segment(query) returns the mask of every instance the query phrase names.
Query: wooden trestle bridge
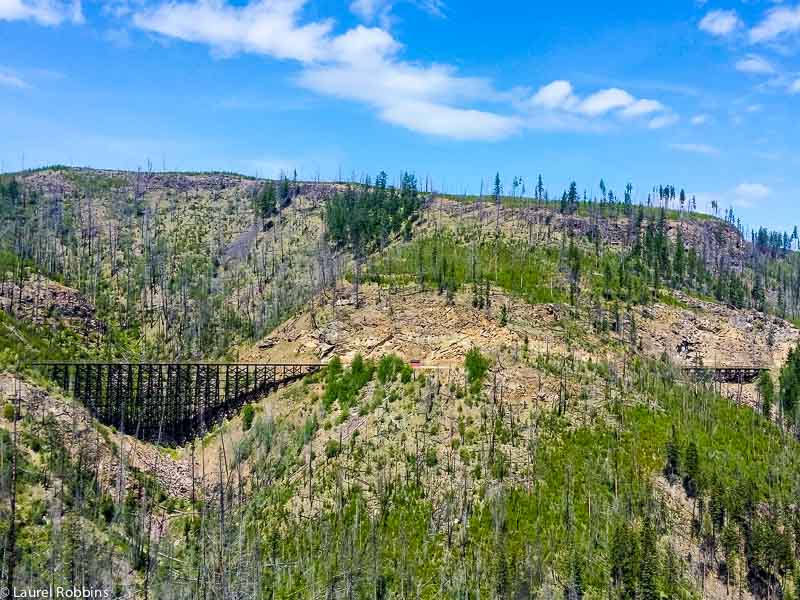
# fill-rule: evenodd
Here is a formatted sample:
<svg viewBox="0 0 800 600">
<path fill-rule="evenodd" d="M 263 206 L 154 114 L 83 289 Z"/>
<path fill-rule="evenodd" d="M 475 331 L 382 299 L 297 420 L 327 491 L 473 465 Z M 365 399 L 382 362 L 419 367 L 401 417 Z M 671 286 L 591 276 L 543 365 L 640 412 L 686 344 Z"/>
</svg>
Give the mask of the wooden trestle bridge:
<svg viewBox="0 0 800 600">
<path fill-rule="evenodd" d="M 321 364 L 138 363 L 48 362 L 34 365 L 46 373 L 65 391 L 81 401 L 100 422 L 143 440 L 171 444 L 181 444 L 203 433 L 213 424 L 234 413 L 243 406 L 286 384 L 320 370 Z"/>
<path fill-rule="evenodd" d="M 768 368 L 749 366 L 729 366 L 725 367 L 686 367 L 682 369 L 683 373 L 693 380 L 718 383 L 735 384 L 745 384 L 752 383 L 758 379 L 763 372 L 767 372 Z"/>
</svg>

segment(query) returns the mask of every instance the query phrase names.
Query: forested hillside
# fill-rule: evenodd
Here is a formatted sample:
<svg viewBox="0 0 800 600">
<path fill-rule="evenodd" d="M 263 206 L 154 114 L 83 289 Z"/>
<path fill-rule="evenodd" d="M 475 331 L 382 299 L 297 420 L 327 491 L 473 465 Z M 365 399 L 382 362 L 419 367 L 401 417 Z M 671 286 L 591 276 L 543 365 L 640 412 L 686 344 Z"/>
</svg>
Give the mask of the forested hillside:
<svg viewBox="0 0 800 600">
<path fill-rule="evenodd" d="M 507 196 L 498 175 L 491 193 L 467 198 L 421 191 L 413 174 L 337 183 L 300 182 L 292 174 L 273 182 L 230 174 L 130 173 L 56 167 L 0 177 L 0 398 L 0 500 L 3 580 L 18 586 L 98 586 L 128 598 L 800 598 L 800 330 L 800 269 L 795 234 L 746 230 L 730 210 L 722 217 L 697 213 L 695 200 L 673 186 L 658 186 L 638 205 L 629 186 L 621 199 L 602 182 L 596 191 L 548 191 L 541 177 L 530 195 L 516 177 Z M 241 412 L 197 432 L 197 440 L 179 448 L 154 447 L 98 423 L 74 400 L 66 397 L 30 362 L 49 360 L 325 362 L 323 370 L 244 407 Z M 727 384 L 689 378 L 681 367 L 747 364 L 766 369 L 758 381 Z"/>
</svg>

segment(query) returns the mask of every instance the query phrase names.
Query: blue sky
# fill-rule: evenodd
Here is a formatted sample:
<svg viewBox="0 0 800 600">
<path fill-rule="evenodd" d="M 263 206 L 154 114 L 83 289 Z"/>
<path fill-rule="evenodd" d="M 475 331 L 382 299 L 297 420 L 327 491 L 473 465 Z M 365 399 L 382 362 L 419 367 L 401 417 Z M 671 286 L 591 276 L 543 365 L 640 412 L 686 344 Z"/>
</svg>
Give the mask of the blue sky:
<svg viewBox="0 0 800 600">
<path fill-rule="evenodd" d="M 479 2 L 446 0 L 239 0 L 111 0 L 0 0 L 0 160 L 5 171 L 52 163 L 118 168 L 160 168 L 188 170 L 225 169 L 266 176 L 296 169 L 302 178 L 350 177 L 385 170 L 393 177 L 408 168 L 446 192 L 474 192 L 498 170 L 509 188 L 512 176 L 523 176 L 530 188 L 540 172 L 551 193 L 558 193 L 572 180 L 595 194 L 601 177 L 620 195 L 629 180 L 642 200 L 653 185 L 672 184 L 697 196 L 700 209 L 715 201 L 734 208 L 746 223 L 787 229 L 800 221 L 797 133 L 800 92 L 800 3 L 753 0 L 644 2 L 620 1 L 612 3 Z"/>
</svg>

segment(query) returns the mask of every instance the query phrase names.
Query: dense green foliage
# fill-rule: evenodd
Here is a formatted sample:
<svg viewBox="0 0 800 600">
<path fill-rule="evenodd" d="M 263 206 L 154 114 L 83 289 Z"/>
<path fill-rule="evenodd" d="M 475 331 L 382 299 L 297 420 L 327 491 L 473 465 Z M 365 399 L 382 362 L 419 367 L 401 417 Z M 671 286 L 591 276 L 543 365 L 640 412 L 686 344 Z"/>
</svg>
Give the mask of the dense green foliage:
<svg viewBox="0 0 800 600">
<path fill-rule="evenodd" d="M 392 237 L 402 231 L 406 238 L 410 237 L 409 223 L 414 219 L 421 205 L 415 177 L 408 173 L 404 174 L 399 189 L 388 185 L 386 173 L 380 172 L 373 186 L 368 179 L 364 186 L 348 186 L 345 191 L 330 199 L 326 204 L 325 212 L 329 238 L 336 245 L 349 248 L 361 257 L 376 247 L 385 247 Z"/>
<path fill-rule="evenodd" d="M 409 364 L 398 356 L 393 354 L 389 354 L 382 357 L 377 366 L 377 375 L 378 381 L 382 384 L 386 384 L 392 382 L 399 375 L 405 384 L 411 379 L 411 368 Z"/>
<path fill-rule="evenodd" d="M 440 292 L 454 293 L 465 286 L 472 290 L 476 305 L 480 302 L 482 308 L 488 300 L 487 282 L 500 287 L 533 303 L 546 302 L 558 302 L 566 299 L 566 294 L 559 284 L 561 279 L 557 276 L 558 250 L 532 248 L 518 242 L 486 241 L 469 243 L 464 239 L 449 233 L 444 233 L 440 235 L 417 239 L 403 246 L 395 246 L 389 249 L 369 267 L 366 278 L 379 283 L 402 284 L 415 280 L 420 284 L 437 287 Z"/>
<path fill-rule="evenodd" d="M 783 368 L 780 375 L 780 403 L 781 413 L 786 422 L 797 431 L 800 424 L 800 346 L 791 351 Z"/>
<path fill-rule="evenodd" d="M 482 355 L 478 348 L 472 348 L 467 354 L 465 360 L 465 370 L 467 378 L 467 382 L 470 386 L 471 392 L 475 395 L 479 394 L 485 377 L 488 371 L 490 364 L 488 359 Z"/>
<path fill-rule="evenodd" d="M 356 404 L 360 390 L 371 380 L 375 369 L 371 361 L 364 361 L 361 355 L 356 355 L 349 368 L 344 369 L 339 358 L 335 357 L 327 364 L 325 379 L 325 391 L 323 401 L 325 407 L 329 408 L 336 402 L 344 412 Z"/>
</svg>

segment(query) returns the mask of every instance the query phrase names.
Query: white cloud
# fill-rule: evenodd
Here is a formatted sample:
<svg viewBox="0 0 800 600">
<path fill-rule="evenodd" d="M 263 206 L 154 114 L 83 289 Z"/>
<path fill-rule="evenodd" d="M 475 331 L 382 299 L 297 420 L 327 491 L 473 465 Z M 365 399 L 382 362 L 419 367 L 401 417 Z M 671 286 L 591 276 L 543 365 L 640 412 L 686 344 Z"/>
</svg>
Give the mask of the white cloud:
<svg viewBox="0 0 800 600">
<path fill-rule="evenodd" d="M 46 26 L 57 26 L 64 22 L 71 22 L 77 24 L 84 23 L 81 0 L 62 1 L 58 0 L 0 0 L 0 21 L 5 20 L 11 21 L 16 20 L 30 20 Z"/>
<path fill-rule="evenodd" d="M 569 81 L 559 79 L 541 87 L 527 99 L 517 102 L 517 107 L 528 115 L 526 123 L 527 128 L 554 131 L 605 131 L 613 127 L 615 118 L 628 120 L 646 117 L 656 121 L 657 127 L 665 127 L 677 121 L 677 117 L 669 107 L 656 100 L 635 97 L 624 89 L 612 88 L 597 91 L 583 97 L 579 95 Z"/>
<path fill-rule="evenodd" d="M 277 157 L 268 156 L 252 160 L 247 161 L 248 168 L 260 177 L 265 178 L 276 179 L 283 175 L 291 174 L 293 170 L 297 167 L 297 163 L 288 159 Z"/>
<path fill-rule="evenodd" d="M 711 193 L 699 192 L 694 195 L 700 205 L 706 212 L 711 213 L 712 209 L 712 203 L 716 202 L 719 211 L 725 210 L 729 206 L 737 208 L 750 209 L 766 202 L 772 197 L 773 191 L 766 185 L 759 183 L 752 183 L 746 182 L 739 184 L 734 188 L 724 192 L 713 192 Z"/>
<path fill-rule="evenodd" d="M 789 85 L 789 92 L 792 94 L 796 94 L 800 93 L 800 79 L 797 79 Z"/>
<path fill-rule="evenodd" d="M 720 37 L 729 35 L 738 29 L 742 23 L 735 10 L 715 10 L 706 14 L 699 24 L 700 29 L 712 35 Z"/>
<path fill-rule="evenodd" d="M 741 183 L 733 190 L 733 202 L 734 206 L 742 208 L 750 208 L 768 199 L 772 195 L 772 190 L 765 185 L 758 183 Z"/>
<path fill-rule="evenodd" d="M 112 28 L 107 30 L 103 34 L 103 39 L 115 46 L 122 49 L 129 48 L 132 44 L 128 30 L 123 28 Z"/>
<path fill-rule="evenodd" d="M 690 121 L 692 125 L 698 126 L 705 124 L 709 121 L 709 116 L 705 114 L 699 114 L 692 117 Z"/>
<path fill-rule="evenodd" d="M 773 41 L 786 34 L 800 31 L 800 5 L 793 7 L 784 6 L 775 8 L 767 12 L 765 18 L 758 24 L 749 31 L 749 38 L 752 43 L 761 43 Z"/>
<path fill-rule="evenodd" d="M 627 92 L 618 88 L 612 88 L 592 94 L 583 101 L 578 108 L 578 111 L 589 116 L 600 116 L 616 109 L 625 108 L 629 107 L 637 101 Z"/>
<path fill-rule="evenodd" d="M 19 77 L 13 74 L 14 73 L 0 71 L 0 86 L 16 88 L 17 89 L 24 89 L 30 87 L 28 83 Z"/>
<path fill-rule="evenodd" d="M 422 101 L 391 104 L 381 109 L 381 116 L 389 122 L 426 134 L 448 137 L 453 139 L 466 140 L 482 139 L 487 140 L 505 138 L 522 128 L 522 121 L 516 117 L 509 117 L 477 110 L 454 108 L 446 105 Z"/>
<path fill-rule="evenodd" d="M 353 0 L 349 7 L 351 11 L 365 22 L 370 23 L 376 20 L 380 22 L 382 26 L 387 27 L 390 25 L 390 17 L 393 4 L 392 0 Z"/>
<path fill-rule="evenodd" d="M 388 7 L 391 8 L 392 3 L 387 0 L 353 0 L 349 7 L 353 13 L 367 21 L 371 21 L 384 9 Z"/>
<path fill-rule="evenodd" d="M 621 114 L 626 117 L 637 117 L 651 114 L 667 110 L 663 104 L 654 100 L 641 99 L 634 102 L 622 110 Z"/>
<path fill-rule="evenodd" d="M 216 2 L 168 3 L 135 15 L 134 21 L 140 28 L 187 41 L 207 43 L 221 55 L 250 52 L 281 59 L 295 60 L 304 65 L 296 79 L 300 85 L 322 94 L 365 103 L 375 108 L 380 118 L 418 132 L 460 139 L 494 139 L 512 134 L 518 125 L 518 118 L 453 105 L 464 102 L 490 99 L 495 93 L 487 82 L 481 79 L 458 76 L 452 66 L 432 64 L 427 66 L 408 63 L 397 58 L 403 46 L 384 29 L 360 25 L 337 36 L 332 34 L 333 24 L 330 20 L 299 24 L 299 17 L 306 0 L 259 0 L 239 7 Z"/>
<path fill-rule="evenodd" d="M 386 121 L 418 132 L 458 139 L 495 139 L 509 135 L 519 126 L 519 118 L 457 105 L 467 101 L 484 101 L 497 95 L 486 80 L 458 76 L 452 66 L 412 64 L 397 58 L 403 46 L 384 29 L 360 25 L 337 36 L 332 33 L 333 23 L 329 20 L 300 24 L 299 17 L 306 0 L 258 0 L 237 8 L 220 2 L 167 3 L 134 16 L 134 22 L 143 29 L 187 41 L 207 43 L 221 55 L 250 52 L 280 59 L 295 60 L 304 65 L 296 79 L 301 86 L 321 94 L 365 103 L 375 108 L 379 117 Z M 357 8 L 367 10 L 376 6 L 363 3 Z"/>
<path fill-rule="evenodd" d="M 392 11 L 395 5 L 403 1 L 411 3 L 431 15 L 438 17 L 444 17 L 444 4 L 442 0 L 352 0 L 349 6 L 350 11 L 368 24 L 376 21 L 380 23 L 382 27 L 389 28 L 392 22 Z"/>
<path fill-rule="evenodd" d="M 597 122 L 593 128 L 591 122 L 613 114 L 627 119 L 670 112 L 669 108 L 656 100 L 636 98 L 626 91 L 618 88 L 613 88 L 597 91 L 584 98 L 580 98 L 575 92 L 571 82 L 564 80 L 556 80 L 540 88 L 526 101 L 522 103 L 523 108 L 534 113 L 537 127 L 545 123 L 547 128 L 564 129 L 596 129 Z"/>
<path fill-rule="evenodd" d="M 771 74 L 775 73 L 775 69 L 770 62 L 760 56 L 753 54 L 751 54 L 737 62 L 735 66 L 738 71 L 753 74 Z"/>
<path fill-rule="evenodd" d="M 653 129 L 661 129 L 676 124 L 680 120 L 679 116 L 673 113 L 670 113 L 658 116 L 649 121 L 648 128 Z"/>
<path fill-rule="evenodd" d="M 578 105 L 578 101 L 573 92 L 573 88 L 570 82 L 562 80 L 557 80 L 540 88 L 529 101 L 534 106 L 552 110 L 559 109 L 571 110 Z"/>
<path fill-rule="evenodd" d="M 217 0 L 200 0 L 196 2 L 169 2 L 134 15 L 134 23 L 142 29 L 185 41 L 207 43 L 224 56 L 244 52 L 251 52 L 270 56 L 281 59 L 291 59 L 306 63 L 326 58 L 330 52 L 328 37 L 333 27 L 332 21 L 326 20 L 302 25 L 298 23 L 299 12 L 305 4 L 305 0 L 260 0 L 251 2 L 243 6 L 233 6 Z"/>
<path fill-rule="evenodd" d="M 719 154 L 719 150 L 715 147 L 707 144 L 699 143 L 677 143 L 670 146 L 672 149 L 683 152 L 706 155 L 715 155 Z"/>
</svg>

